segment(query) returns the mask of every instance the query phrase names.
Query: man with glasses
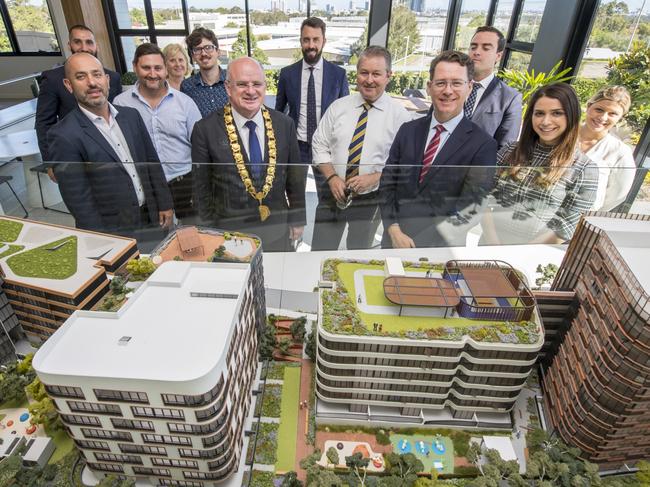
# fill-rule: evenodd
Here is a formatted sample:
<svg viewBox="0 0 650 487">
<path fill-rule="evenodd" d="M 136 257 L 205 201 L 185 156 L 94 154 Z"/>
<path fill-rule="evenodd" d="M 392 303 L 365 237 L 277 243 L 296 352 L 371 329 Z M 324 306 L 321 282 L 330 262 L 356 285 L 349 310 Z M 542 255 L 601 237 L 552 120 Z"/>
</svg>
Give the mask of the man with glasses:
<svg viewBox="0 0 650 487">
<path fill-rule="evenodd" d="M 406 109 L 384 91 L 391 78 L 391 55 L 384 47 L 370 46 L 361 53 L 357 65 L 357 92 L 334 101 L 325 114 L 315 133 L 312 146 L 314 164 L 326 183 L 316 211 L 312 250 L 337 250 L 347 224 L 348 230 L 346 242 L 346 249 L 362 249 L 372 247 L 379 222 L 378 209 L 378 183 L 392 141 L 400 126 L 411 118 Z"/>
<path fill-rule="evenodd" d="M 64 84 L 64 66 L 62 65 L 41 73 L 40 89 L 37 104 L 35 122 L 38 143 L 43 162 L 51 160 L 51 156 L 48 150 L 47 133 L 52 126 L 77 107 L 77 102 L 73 94 L 67 90 Z M 69 37 L 68 46 L 72 54 L 84 52 L 97 57 L 97 47 L 92 30 L 81 24 L 72 26 L 69 30 Z M 110 86 L 108 96 L 110 103 L 122 90 L 119 73 L 104 68 L 105 73 L 110 76 Z"/>
<path fill-rule="evenodd" d="M 225 85 L 226 71 L 221 69 L 218 62 L 220 53 L 217 38 L 213 31 L 199 26 L 185 39 L 192 59 L 199 67 L 199 72 L 183 81 L 181 85 L 181 91 L 191 97 L 195 102 L 204 118 L 211 113 L 218 109 L 223 108 L 228 101 Z"/>
<path fill-rule="evenodd" d="M 194 171 L 195 205 L 202 223 L 222 229 L 250 233 L 260 237 L 265 251 L 287 251 L 291 249 L 291 241 L 299 240 L 306 222 L 305 197 L 306 168 L 301 164 L 294 123 L 288 116 L 263 106 L 266 89 L 265 76 L 261 65 L 252 58 L 242 57 L 230 62 L 226 83 L 229 103 L 195 124 L 192 136 L 192 159 L 196 164 Z"/>
<path fill-rule="evenodd" d="M 509 142 L 518 140 L 521 125 L 522 109 L 522 95 L 515 89 L 510 87 L 496 76 L 494 72 L 495 67 L 502 57 L 506 42 L 502 33 L 497 29 L 491 26 L 483 26 L 478 28 L 471 40 L 469 55 L 475 65 L 472 89 L 464 106 L 465 115 L 495 139 L 500 149 Z"/>
<path fill-rule="evenodd" d="M 432 100 L 433 111 L 428 116 L 404 124 L 397 133 L 382 175 L 380 187 L 381 211 L 384 227 L 382 247 L 404 248 L 465 245 L 467 230 L 478 221 L 482 200 L 492 186 L 497 146 L 496 141 L 464 116 L 463 106 L 472 88 L 473 62 L 466 54 L 455 51 L 445 51 L 433 59 L 429 70 L 430 78 L 427 84 L 427 90 Z"/>
</svg>

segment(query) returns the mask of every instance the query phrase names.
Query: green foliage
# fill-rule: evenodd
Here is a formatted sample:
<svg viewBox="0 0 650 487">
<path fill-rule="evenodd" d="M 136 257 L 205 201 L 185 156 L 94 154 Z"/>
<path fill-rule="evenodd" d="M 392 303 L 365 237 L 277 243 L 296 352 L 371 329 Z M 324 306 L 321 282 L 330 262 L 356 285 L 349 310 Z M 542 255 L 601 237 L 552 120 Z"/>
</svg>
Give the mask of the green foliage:
<svg viewBox="0 0 650 487">
<path fill-rule="evenodd" d="M 586 107 L 587 102 L 591 96 L 604 86 L 608 85 L 607 79 L 602 78 L 592 79 L 590 78 L 576 77 L 572 80 L 571 84 L 575 91 L 582 107 Z"/>
<path fill-rule="evenodd" d="M 609 61 L 607 80 L 609 84 L 622 85 L 626 87 L 630 93 L 632 101 L 631 109 L 626 118 L 627 122 L 635 133 L 640 134 L 650 116 L 650 78 L 648 74 L 650 70 L 650 46 L 636 41 L 629 51 Z"/>
<path fill-rule="evenodd" d="M 116 474 L 110 474 L 105 477 L 99 482 L 96 487 L 135 487 L 135 480 L 131 479 L 120 480 Z"/>
<path fill-rule="evenodd" d="M 40 400 L 31 403 L 28 407 L 29 412 L 31 416 L 30 420 L 32 424 L 38 425 L 42 425 L 52 431 L 56 431 L 62 429 L 63 426 L 57 411 L 52 400 L 48 397 L 45 397 Z"/>
<path fill-rule="evenodd" d="M 294 341 L 298 342 L 302 342 L 306 333 L 305 326 L 306 319 L 299 318 L 294 320 L 290 327 L 290 331 Z"/>
<path fill-rule="evenodd" d="M 232 58 L 234 59 L 248 55 L 247 46 L 246 31 L 245 27 L 238 32 L 236 41 L 232 44 Z M 263 50 L 257 46 L 257 39 L 251 31 L 250 35 L 251 53 L 253 58 L 263 64 L 268 64 L 268 58 Z"/>
<path fill-rule="evenodd" d="M 210 261 L 214 262 L 219 260 L 220 259 L 224 256 L 226 251 L 226 247 L 224 245 L 220 245 L 214 252 L 210 260 Z"/>
<path fill-rule="evenodd" d="M 566 76 L 573 69 L 569 67 L 559 71 L 561 61 L 557 61 L 559 62 L 547 73 L 540 72 L 536 74 L 534 69 L 529 71 L 525 70 L 505 69 L 499 73 L 499 77 L 510 86 L 516 89 L 521 93 L 524 106 L 523 110 L 525 114 L 527 102 L 531 95 L 540 88 L 547 85 L 558 82 L 565 82 L 571 80 L 573 76 Z"/>
<path fill-rule="evenodd" d="M 366 485 L 366 476 L 367 472 L 366 469 L 371 459 L 363 457 L 362 453 L 358 452 L 350 456 L 346 456 L 345 459 L 346 466 L 350 469 L 349 480 L 348 480 L 353 486 L 358 482 L 363 487 Z"/>
<path fill-rule="evenodd" d="M 289 355 L 292 342 L 290 339 L 286 338 L 281 338 L 277 344 L 278 349 L 282 355 Z"/>
<path fill-rule="evenodd" d="M 277 433 L 279 426 L 278 424 L 270 423 L 260 423 L 257 435 L 256 442 L 255 458 L 254 459 L 255 463 L 274 465 L 277 460 Z"/>
<path fill-rule="evenodd" d="M 272 359 L 273 352 L 277 344 L 275 333 L 276 330 L 274 324 L 268 323 L 262 332 L 259 341 L 258 352 L 261 360 L 267 360 Z"/>
<path fill-rule="evenodd" d="M 403 484 L 412 485 L 417 478 L 417 473 L 424 471 L 424 464 L 412 453 L 401 454 L 389 453 L 386 457 L 387 469 L 388 473 L 401 479 Z"/>
<path fill-rule="evenodd" d="M 4 403 L 20 404 L 26 400 L 25 387 L 31 383 L 35 379 L 35 374 L 31 366 L 32 353 L 20 363 L 12 363 L 8 364 L 6 369 L 2 375 L 0 382 L 0 400 Z"/>
<path fill-rule="evenodd" d="M 68 278 L 74 275 L 77 270 L 77 236 L 71 236 L 52 242 L 46 244 L 18 254 L 8 258 L 6 262 L 15 274 L 24 277 L 46 278 L 59 280 Z"/>
<path fill-rule="evenodd" d="M 7 5 L 15 31 L 26 31 L 52 34 L 52 38 L 51 46 L 52 50 L 58 50 L 58 44 L 54 35 L 54 29 L 46 1 L 39 5 L 30 5 L 31 2 L 24 0 L 10 0 Z"/>
<path fill-rule="evenodd" d="M 254 470 L 252 476 L 250 487 L 272 487 L 275 476 L 273 472 Z"/>
<path fill-rule="evenodd" d="M 637 463 L 636 466 L 639 469 L 636 474 L 636 478 L 641 485 L 650 485 L 650 462 L 642 460 Z"/>
<path fill-rule="evenodd" d="M 388 50 L 393 54 L 393 64 L 397 60 L 406 57 L 414 52 L 417 48 L 420 42 L 420 36 L 415 14 L 411 9 L 404 5 L 393 7 L 391 14 L 390 33 L 388 41 Z M 408 47 L 407 44 L 407 36 L 408 38 Z"/>
<path fill-rule="evenodd" d="M 388 445 L 391 443 L 389 435 L 385 430 L 381 429 L 375 434 L 375 435 L 377 443 L 381 445 Z"/>
<path fill-rule="evenodd" d="M 317 335 L 316 326 L 314 322 L 307 342 L 305 346 L 305 353 L 314 363 L 316 359 L 317 343 Z"/>
<path fill-rule="evenodd" d="M 547 283 L 551 283 L 555 277 L 558 270 L 558 266 L 554 264 L 550 263 L 544 266 L 539 264 L 536 269 L 536 273 L 543 275 L 535 280 L 535 282 L 538 287 L 540 287 Z"/>
<path fill-rule="evenodd" d="M 6 219 L 0 219 L 0 242 L 14 242 L 18 237 L 23 228 L 23 224 L 17 221 L 10 220 Z"/>
<path fill-rule="evenodd" d="M 129 291 L 126 287 L 127 279 L 122 276 L 116 275 L 111 279 L 109 287 L 111 291 L 116 294 L 122 294 Z"/>
<path fill-rule="evenodd" d="M 21 361 L 17 363 L 16 367 L 16 371 L 20 374 L 31 374 L 35 378 L 35 374 L 33 369 L 32 362 L 34 357 L 34 353 L 29 353 Z"/>
<path fill-rule="evenodd" d="M 135 73 L 130 71 L 128 71 L 121 75 L 121 83 L 123 86 L 127 86 L 134 85 L 137 81 L 137 77 Z"/>
<path fill-rule="evenodd" d="M 143 281 L 147 279 L 156 269 L 155 265 L 150 258 L 146 257 L 141 257 L 139 258 L 130 260 L 127 264 L 127 270 L 131 275 L 131 279 L 134 281 Z"/>
<path fill-rule="evenodd" d="M 267 384 L 264 389 L 263 403 L 261 410 L 261 416 L 267 417 L 280 418 L 281 412 L 282 385 L 274 384 Z"/>
<path fill-rule="evenodd" d="M 299 480 L 298 479 L 297 474 L 295 471 L 291 471 L 286 473 L 284 477 L 282 482 L 281 487 L 302 487 L 303 483 Z"/>
<path fill-rule="evenodd" d="M 326 457 L 329 463 L 335 466 L 339 464 L 340 460 L 338 450 L 334 447 L 330 447 L 326 452 Z"/>
</svg>

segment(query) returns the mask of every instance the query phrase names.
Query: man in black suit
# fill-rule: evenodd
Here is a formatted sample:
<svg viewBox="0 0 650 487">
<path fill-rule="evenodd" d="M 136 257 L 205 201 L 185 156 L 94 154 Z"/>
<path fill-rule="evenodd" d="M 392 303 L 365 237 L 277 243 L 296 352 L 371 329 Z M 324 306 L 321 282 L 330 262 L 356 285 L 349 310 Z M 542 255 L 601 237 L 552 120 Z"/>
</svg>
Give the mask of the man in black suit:
<svg viewBox="0 0 650 487">
<path fill-rule="evenodd" d="M 192 136 L 192 160 L 197 164 L 194 170 L 195 198 L 200 219 L 207 224 L 221 229 L 242 231 L 258 235 L 261 239 L 264 250 L 281 251 L 291 250 L 290 241 L 299 240 L 306 222 L 305 209 L 305 190 L 306 168 L 300 164 L 300 155 L 293 121 L 282 113 L 262 106 L 265 94 L 265 79 L 263 70 L 257 61 L 244 57 L 230 62 L 225 85 L 230 103 L 195 124 Z"/>
<path fill-rule="evenodd" d="M 482 26 L 477 29 L 471 40 L 469 55 L 474 64 L 474 72 L 472 89 L 464 106 L 465 115 L 496 140 L 499 149 L 509 142 L 518 140 L 521 125 L 522 109 L 522 95 L 515 89 L 509 86 L 496 76 L 494 72 L 495 67 L 502 57 L 506 42 L 502 33 L 497 29 L 491 26 Z"/>
<path fill-rule="evenodd" d="M 68 113 L 77 107 L 77 102 L 72 94 L 66 88 L 63 83 L 64 75 L 64 66 L 59 66 L 42 73 L 35 120 L 35 126 L 39 147 L 43 161 L 54 160 L 48 149 L 47 140 L 47 134 L 50 128 L 60 120 Z M 72 53 L 84 52 L 96 56 L 97 50 L 93 32 L 87 27 L 83 25 L 75 25 L 69 29 L 69 47 Z M 108 97 L 109 102 L 122 91 L 119 73 L 105 69 L 106 73 L 110 76 L 110 89 Z"/>
<path fill-rule="evenodd" d="M 63 199 L 75 219 L 77 228 L 99 231 L 134 237 L 139 230 L 153 226 L 170 227 L 173 215 L 172 201 L 158 157 L 145 125 L 137 110 L 120 106 L 119 111 L 107 101 L 109 78 L 98 59 L 87 53 L 76 53 L 66 61 L 64 83 L 66 88 L 74 97 L 78 104 L 63 120 L 49 130 L 48 143 L 54 160 L 66 162 L 53 166 Z"/>
<path fill-rule="evenodd" d="M 403 124 L 395 137 L 380 181 L 380 205 L 384 227 L 382 246 L 398 248 L 465 245 L 466 232 L 477 221 L 482 200 L 492 187 L 497 145 L 494 139 L 463 115 L 463 105 L 472 87 L 473 63 L 466 54 L 455 51 L 444 51 L 432 61 L 427 89 L 432 101 L 433 111 L 428 116 Z"/>
<path fill-rule="evenodd" d="M 293 120 L 296 128 L 302 163 L 312 164 L 312 138 L 319 122 L 331 104 L 336 100 L 349 94 L 349 89 L 346 72 L 343 68 L 325 60 L 322 56 L 326 40 L 326 24 L 319 17 L 310 17 L 301 22 L 300 41 L 303 59 L 280 70 L 275 109 L 283 113 L 288 106 L 288 114 Z M 319 199 L 321 202 L 324 194 L 330 195 L 320 171 L 314 171 Z"/>
</svg>

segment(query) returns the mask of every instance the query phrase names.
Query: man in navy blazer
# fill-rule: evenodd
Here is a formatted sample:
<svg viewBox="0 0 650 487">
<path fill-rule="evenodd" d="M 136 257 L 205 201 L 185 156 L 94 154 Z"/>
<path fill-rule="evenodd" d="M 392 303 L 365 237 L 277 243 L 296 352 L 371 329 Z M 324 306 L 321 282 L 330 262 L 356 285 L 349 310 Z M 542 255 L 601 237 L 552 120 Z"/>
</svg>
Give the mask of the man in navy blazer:
<svg viewBox="0 0 650 487">
<path fill-rule="evenodd" d="M 73 94 L 68 91 L 64 85 L 63 80 L 65 76 L 63 65 L 41 73 L 40 89 L 37 104 L 35 120 L 35 126 L 39 147 L 43 161 L 54 160 L 48 151 L 47 138 L 47 131 L 77 106 L 77 102 Z M 97 48 L 93 32 L 87 27 L 83 25 L 73 25 L 69 31 L 69 47 L 72 53 L 83 52 L 96 56 Z M 110 89 L 108 98 L 111 102 L 122 90 L 121 82 L 119 74 L 113 71 L 105 69 L 106 73 L 110 76 Z"/>
<path fill-rule="evenodd" d="M 401 126 L 392 145 L 380 182 L 380 206 L 384 229 L 382 247 L 405 248 L 465 245 L 467 230 L 478 221 L 482 201 L 492 187 L 497 145 L 494 139 L 463 115 L 463 105 L 471 90 L 473 63 L 466 54 L 455 51 L 445 51 L 432 60 L 427 90 L 432 99 L 433 112 L 426 117 L 407 122 Z"/>
<path fill-rule="evenodd" d="M 496 140 L 499 149 L 509 142 L 518 140 L 521 125 L 522 111 L 522 94 L 505 83 L 494 74 L 494 68 L 501 59 L 504 51 L 506 41 L 502 33 L 497 29 L 491 26 L 483 26 L 478 28 L 471 40 L 469 56 L 474 61 L 474 82 L 473 87 L 474 93 L 471 92 L 464 108 L 466 116 Z"/>
<path fill-rule="evenodd" d="M 77 53 L 70 57 L 65 64 L 66 73 L 65 86 L 75 96 L 78 106 L 48 132 L 48 142 L 52 156 L 58 161 L 66 161 L 53 166 L 63 199 L 75 219 L 77 228 L 118 234 L 133 237 L 136 232 L 146 227 L 169 227 L 172 222 L 172 201 L 158 157 L 145 125 L 137 110 L 127 107 L 120 107 L 119 111 L 107 101 L 108 77 L 98 59 L 86 53 Z"/>
<path fill-rule="evenodd" d="M 303 60 L 281 69 L 279 77 L 275 109 L 284 113 L 288 106 L 288 114 L 294 121 L 296 127 L 302 164 L 311 164 L 312 160 L 311 142 L 318 123 L 332 102 L 349 94 L 349 88 L 345 70 L 341 67 L 327 61 L 322 56 L 325 40 L 326 25 L 320 18 L 312 17 L 304 20 L 301 26 L 301 35 L 300 39 Z M 324 183 L 322 176 L 318 171 L 314 171 L 319 200 Z M 310 95 L 311 76 L 314 90 Z M 309 105 L 311 95 L 313 104 Z"/>
</svg>

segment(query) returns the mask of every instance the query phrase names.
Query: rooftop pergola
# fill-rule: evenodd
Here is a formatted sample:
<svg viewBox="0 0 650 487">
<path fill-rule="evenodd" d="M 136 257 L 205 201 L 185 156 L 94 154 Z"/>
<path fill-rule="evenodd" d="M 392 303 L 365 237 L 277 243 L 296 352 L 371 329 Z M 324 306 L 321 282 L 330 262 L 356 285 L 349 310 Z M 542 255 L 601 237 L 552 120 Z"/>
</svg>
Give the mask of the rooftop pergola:
<svg viewBox="0 0 650 487">
<path fill-rule="evenodd" d="M 403 306 L 424 306 L 445 308 L 445 318 L 449 309 L 457 306 L 460 302 L 460 298 L 454 284 L 448 280 L 440 278 L 414 277 L 392 276 L 385 279 L 383 283 L 385 297 L 391 302 L 400 306 L 400 310 L 399 315 L 401 316 Z"/>
</svg>

